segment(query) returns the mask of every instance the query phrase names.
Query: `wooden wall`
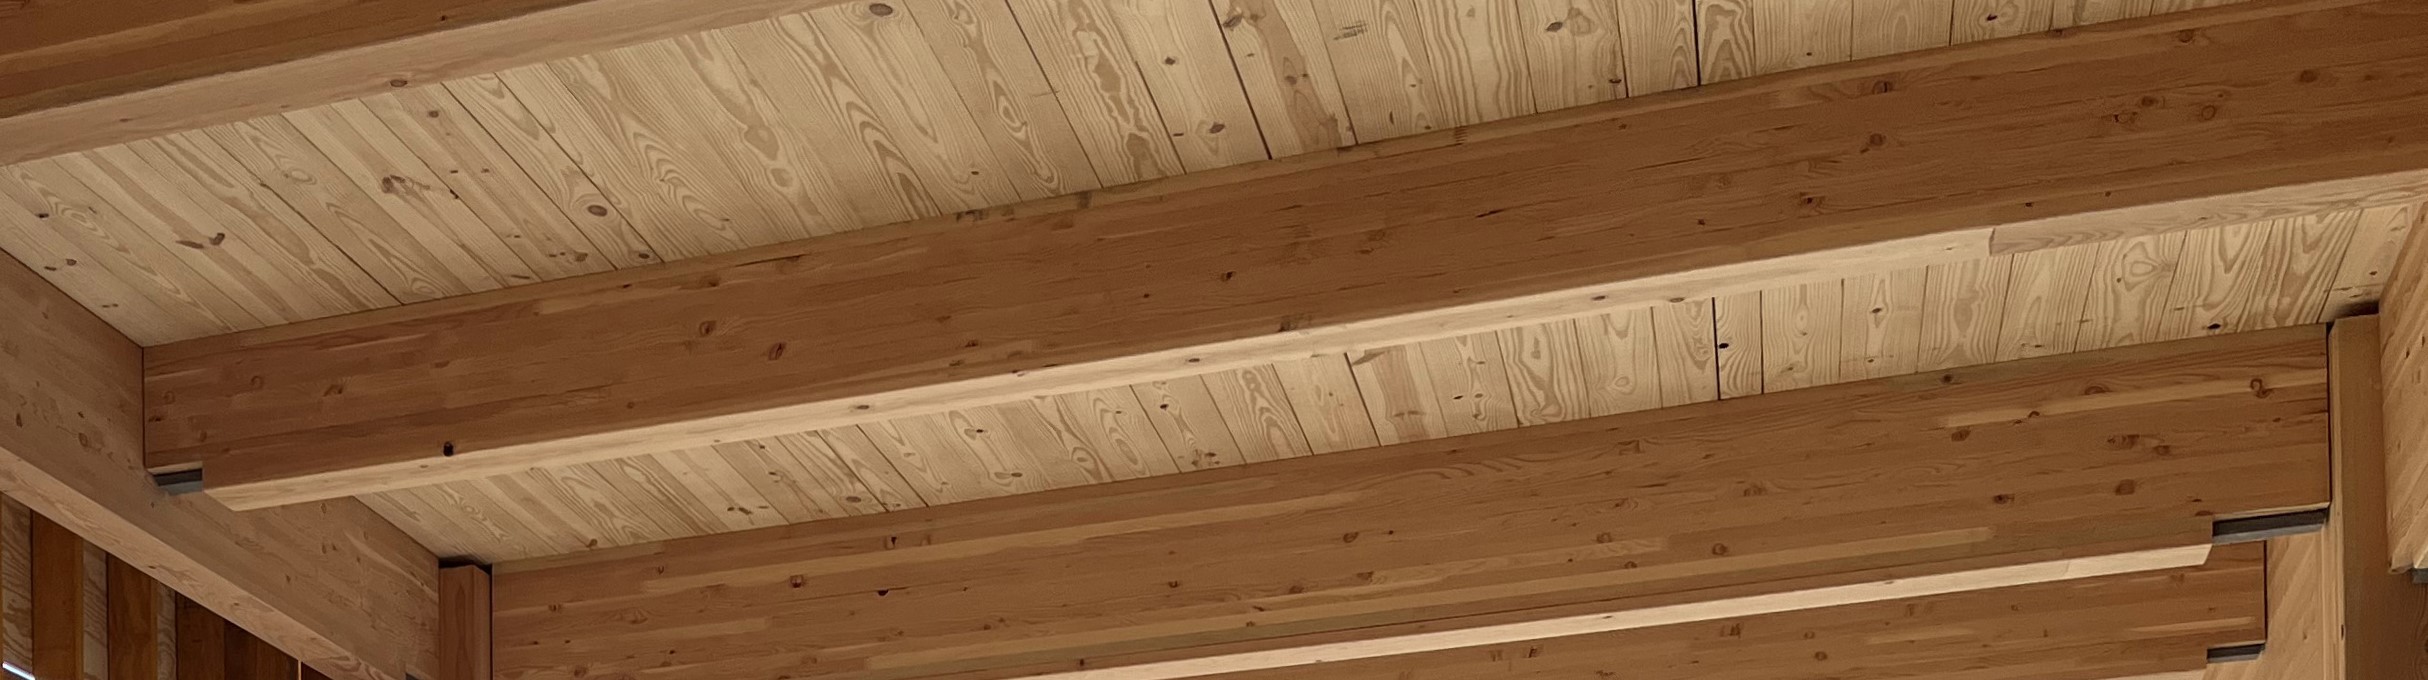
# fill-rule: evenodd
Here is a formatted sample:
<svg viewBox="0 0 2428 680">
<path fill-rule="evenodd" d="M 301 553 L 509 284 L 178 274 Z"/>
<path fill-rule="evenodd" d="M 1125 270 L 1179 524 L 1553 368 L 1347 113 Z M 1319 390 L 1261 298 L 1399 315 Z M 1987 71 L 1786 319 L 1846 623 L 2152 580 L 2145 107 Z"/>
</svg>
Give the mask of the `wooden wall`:
<svg viewBox="0 0 2428 680">
<path fill-rule="evenodd" d="M 190 600 L 13 499 L 0 496 L 0 663 L 41 680 L 297 680 L 321 677 L 265 641 L 227 623 L 219 615 Z"/>
</svg>

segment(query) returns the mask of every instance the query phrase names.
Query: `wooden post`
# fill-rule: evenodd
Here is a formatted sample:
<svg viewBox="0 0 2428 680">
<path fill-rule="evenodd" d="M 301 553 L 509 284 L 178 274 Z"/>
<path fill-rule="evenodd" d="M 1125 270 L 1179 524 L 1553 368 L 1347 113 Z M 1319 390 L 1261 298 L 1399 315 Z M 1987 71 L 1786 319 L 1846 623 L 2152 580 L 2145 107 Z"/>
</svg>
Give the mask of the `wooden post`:
<svg viewBox="0 0 2428 680">
<path fill-rule="evenodd" d="M 440 619 L 439 660 L 441 676 L 436 680 L 487 680 L 491 675 L 491 577 L 486 568 L 479 566 L 455 566 L 440 571 Z"/>
<path fill-rule="evenodd" d="M 2410 582 L 2409 573 L 2390 555 L 2387 451 L 2381 332 L 2377 316 L 2348 318 L 2335 324 L 2330 335 L 2330 372 L 2334 511 L 2319 541 L 2326 544 L 2323 578 L 2329 583 L 2328 628 L 2316 636 L 2335 646 L 2330 678 L 2341 680 L 2428 680 L 2428 588 Z"/>
</svg>

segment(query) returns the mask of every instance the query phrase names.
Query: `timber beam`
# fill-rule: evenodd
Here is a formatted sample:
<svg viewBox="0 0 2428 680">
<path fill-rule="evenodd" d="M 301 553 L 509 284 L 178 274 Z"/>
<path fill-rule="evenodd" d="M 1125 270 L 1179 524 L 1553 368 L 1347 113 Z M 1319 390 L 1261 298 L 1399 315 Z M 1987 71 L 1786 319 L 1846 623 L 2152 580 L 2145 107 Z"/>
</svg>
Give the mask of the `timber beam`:
<svg viewBox="0 0 2428 680">
<path fill-rule="evenodd" d="M 364 3 L 173 0 L 134 3 L 31 0 L 0 6 L 0 166 L 466 77 L 830 6 L 840 0 L 723 0 L 707 3 L 672 0 L 384 0 Z"/>
<path fill-rule="evenodd" d="M 147 372 L 148 464 L 156 471 L 202 467 L 205 491 L 240 510 L 406 488 L 1213 371 L 1841 275 L 1850 266 L 1882 269 L 2421 197 L 2428 171 L 2428 5 L 2411 0 L 2266 0 L 2242 5 L 1883 58 L 1596 106 L 972 216 L 888 227 L 660 267 L 579 278 L 153 348 Z"/>
<path fill-rule="evenodd" d="M 76 535 L 334 678 L 353 680 L 401 680 L 432 677 L 437 562 L 430 552 L 360 503 L 349 498 L 239 514 L 201 495 L 171 497 L 158 490 L 140 464 L 140 348 L 13 259 L 0 257 L 0 390 L 0 493 L 57 522 L 71 540 Z M 43 677 L 73 678 L 77 672 L 49 673 L 37 666 Z"/>
<path fill-rule="evenodd" d="M 651 673 L 707 678 L 1150 680 L 1253 672 L 1862 604 L 2202 564 L 2221 521 L 2323 507 L 2329 491 L 2325 329 L 2314 326 L 2040 358 L 1296 459 L 499 565 L 494 593 L 497 672 L 530 680 Z"/>
</svg>

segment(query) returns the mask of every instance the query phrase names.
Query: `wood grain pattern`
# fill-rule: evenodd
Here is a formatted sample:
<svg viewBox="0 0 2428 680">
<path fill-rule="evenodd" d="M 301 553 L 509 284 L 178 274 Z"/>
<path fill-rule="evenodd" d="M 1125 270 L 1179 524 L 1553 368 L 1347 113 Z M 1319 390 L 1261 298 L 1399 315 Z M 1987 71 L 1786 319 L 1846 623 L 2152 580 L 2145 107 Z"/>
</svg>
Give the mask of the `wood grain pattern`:
<svg viewBox="0 0 2428 680">
<path fill-rule="evenodd" d="M 2407 511 L 2402 508 L 2419 508 L 2428 495 L 2428 416 L 2428 353 L 2428 247 L 2420 229 L 2414 228 L 2401 247 L 2385 289 L 2381 313 L 2382 360 L 2386 421 L 2386 473 L 2389 507 L 2396 509 L 2389 514 L 2390 568 L 2414 568 L 2428 566 L 2428 512 Z"/>
<path fill-rule="evenodd" d="M 2169 545 L 2205 547 L 2207 518 L 2324 502 L 2325 354 L 2322 328 L 2306 327 L 1953 370 L 1280 462 L 796 527 L 784 527 L 499 568 L 499 672 L 527 679 L 628 671 L 640 663 L 714 678 L 777 669 L 823 677 L 889 677 L 950 672 L 979 676 L 1022 675 L 1138 665 L 1135 678 L 1187 675 L 1157 661 L 1403 634 L 1422 610 L 1424 631 L 1453 631 L 1578 615 L 1623 621 L 1595 632 L 1709 618 L 1687 603 L 1743 596 L 1746 615 L 1850 602 L 1821 589 L 1803 605 L 1765 604 L 1764 594 L 1854 582 L 1820 574 L 1889 569 L 1915 585 L 1961 571 L 1968 587 L 2030 583 L 1974 569 Z M 1791 425 L 1850 411 L 1874 416 L 1829 428 L 1747 428 L 1749 413 Z M 1675 604 L 1656 620 L 1607 614 Z M 1929 485 L 1884 470 L 1934 470 Z"/>
<path fill-rule="evenodd" d="M 0 303 L 16 311 L 21 322 L 0 326 L 0 402 L 25 425 L 0 429 L 0 492 L 189 595 L 216 603 L 245 624 L 339 676 L 364 680 L 398 680 L 429 667 L 429 628 L 435 560 L 429 552 L 352 500 L 312 504 L 266 513 L 238 514 L 205 499 L 164 497 L 140 465 L 139 348 L 22 266 L 0 261 Z M 55 596 L 56 587 L 36 585 L 37 597 Z"/>
<path fill-rule="evenodd" d="M 1377 658 L 1317 666 L 1324 678 L 1434 680 L 1477 677 L 1544 678 L 1604 676 L 1660 680 L 1810 676 L 1854 680 L 1918 677 L 1960 677 L 1987 680 L 2119 680 L 2148 672 L 2199 667 L 2202 648 L 2254 640 L 2261 636 L 2265 589 L 2259 544 L 2218 548 L 2205 565 L 2196 568 L 2117 576 L 1637 630 Z M 1303 677 L 1301 669 L 1220 675 L 1226 680 Z"/>
</svg>

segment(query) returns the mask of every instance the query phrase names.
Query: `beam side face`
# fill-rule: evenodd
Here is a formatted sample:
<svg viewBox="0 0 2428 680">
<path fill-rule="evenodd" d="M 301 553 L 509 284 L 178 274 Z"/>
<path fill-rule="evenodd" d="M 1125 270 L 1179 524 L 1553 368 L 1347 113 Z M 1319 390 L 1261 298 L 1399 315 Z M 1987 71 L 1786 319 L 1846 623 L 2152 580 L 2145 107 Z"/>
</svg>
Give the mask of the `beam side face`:
<svg viewBox="0 0 2428 680">
<path fill-rule="evenodd" d="M 1828 275 L 1851 265 L 1910 266 L 1986 254 L 1993 227 L 2235 196 L 2274 187 L 2401 174 L 2428 164 L 2428 9 L 2411 2 L 2276 2 L 1833 67 L 1595 108 L 1447 137 L 1460 142 L 1332 165 L 1065 212 L 875 230 L 811 242 L 780 255 L 526 289 L 311 327 L 214 338 L 161 349 L 146 370 L 149 460 L 202 464 L 210 493 L 240 509 L 417 486 L 535 467 L 606 459 L 1268 362 L 1278 358 L 1455 334 Z"/>
<path fill-rule="evenodd" d="M 2328 490 L 2324 329 L 2301 327 L 1989 365 L 1284 461 L 500 565 L 495 616 L 499 672 L 526 680 L 649 671 L 732 678 L 762 673 L 841 679 L 1033 677 L 1168 678 L 1302 664 L 1351 647 L 1405 651 L 1476 644 L 1462 633 L 1534 625 L 1534 638 L 1565 635 L 1538 624 L 1564 621 L 1607 631 L 2198 564 L 2215 519 L 2323 506 Z"/>
<path fill-rule="evenodd" d="M 140 349 L 13 260 L 0 257 L 0 306 L 10 317 L 0 328 L 0 419 L 0 491 L 332 676 L 365 680 L 401 680 L 432 667 L 436 561 L 428 551 L 364 506 L 349 499 L 239 515 L 202 496 L 171 498 L 157 490 L 140 464 L 138 408 Z"/>
</svg>

